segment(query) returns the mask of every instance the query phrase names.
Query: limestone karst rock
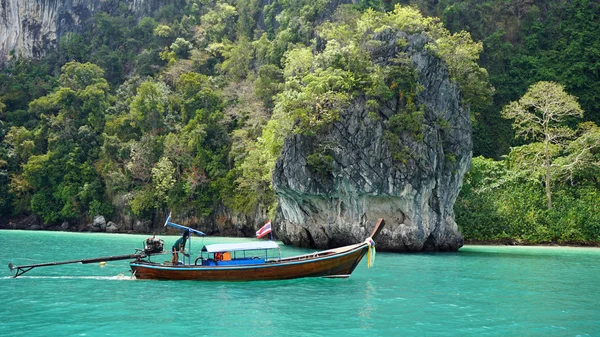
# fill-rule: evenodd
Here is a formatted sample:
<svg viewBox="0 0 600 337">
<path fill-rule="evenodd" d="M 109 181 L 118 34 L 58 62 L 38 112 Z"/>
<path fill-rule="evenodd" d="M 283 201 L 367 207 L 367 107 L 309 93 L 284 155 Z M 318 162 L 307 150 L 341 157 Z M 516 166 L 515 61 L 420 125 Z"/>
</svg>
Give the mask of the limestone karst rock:
<svg viewBox="0 0 600 337">
<path fill-rule="evenodd" d="M 118 8 L 120 2 L 108 2 L 104 0 L 61 0 L 53 1 L 31 0 L 1 0 L 0 5 L 0 64 L 13 54 L 18 57 L 33 58 L 43 57 L 49 49 L 56 47 L 61 36 L 69 32 L 82 32 L 87 21 L 99 10 L 108 11 Z M 143 0 L 127 1 L 130 10 L 138 17 L 142 17 L 173 1 Z"/>
<path fill-rule="evenodd" d="M 368 235 L 377 218 L 385 217 L 386 225 L 376 240 L 378 249 L 390 251 L 425 251 L 429 250 L 454 251 L 463 246 L 463 239 L 454 220 L 453 206 L 460 189 L 463 177 L 470 165 L 472 143 L 469 110 L 460 105 L 461 95 L 457 85 L 450 78 L 446 65 L 425 47 L 429 39 L 426 34 L 386 31 L 377 37 L 385 43 L 370 53 L 377 64 L 386 64 L 401 52 L 405 52 L 417 73 L 417 82 L 423 89 L 415 96 L 416 104 L 424 107 L 423 140 L 416 139 L 408 132 L 398 135 L 406 150 L 404 162 L 393 162 L 393 154 L 384 132 L 386 119 L 403 110 L 397 104 L 397 97 L 392 98 L 378 111 L 382 118 L 371 118 L 367 112 L 365 96 L 355 98 L 347 109 L 340 112 L 340 120 L 313 136 L 294 135 L 287 138 L 273 174 L 273 183 L 280 205 L 275 228 L 278 238 L 287 243 L 306 247 L 325 248 L 360 242 Z M 312 169 L 307 163 L 307 157 L 326 144 L 333 159 L 331 172 L 325 175 Z M 397 43 L 399 38 L 409 41 L 403 47 Z"/>
</svg>

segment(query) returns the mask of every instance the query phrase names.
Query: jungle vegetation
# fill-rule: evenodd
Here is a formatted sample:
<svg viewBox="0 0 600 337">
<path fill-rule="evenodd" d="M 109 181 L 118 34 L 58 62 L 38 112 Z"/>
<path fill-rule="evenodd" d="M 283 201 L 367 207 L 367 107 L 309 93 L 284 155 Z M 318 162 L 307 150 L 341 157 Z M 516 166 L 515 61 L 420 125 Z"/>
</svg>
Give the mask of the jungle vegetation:
<svg viewBox="0 0 600 337">
<path fill-rule="evenodd" d="M 124 5 L 98 12 L 82 34 L 70 33 L 62 37 L 57 48 L 40 61 L 16 58 L 4 65 L 0 74 L 0 215 L 12 217 L 35 213 L 49 223 L 122 213 L 148 218 L 165 209 L 195 209 L 208 217 L 219 204 L 239 212 L 252 213 L 259 206 L 273 213 L 277 202 L 271 186 L 271 173 L 286 135 L 292 132 L 308 132 L 316 126 L 336 120 L 338 111 L 359 91 L 381 99 L 400 83 L 392 78 L 393 69 L 375 69 L 359 46 L 369 42 L 368 35 L 384 26 L 411 24 L 448 46 L 445 60 L 464 94 L 464 104 L 470 105 L 474 131 L 474 158 L 455 208 L 457 221 L 467 241 L 517 240 L 521 242 L 600 243 L 600 151 L 598 147 L 600 112 L 598 56 L 600 52 L 600 5 L 594 1 L 467 0 L 422 0 L 396 1 L 363 0 L 333 9 L 329 0 L 276 0 L 265 6 L 259 0 L 181 0 L 139 20 Z M 558 87 L 577 107 L 575 116 L 568 116 L 559 123 L 560 141 L 550 143 L 519 128 L 518 113 L 542 114 L 527 106 L 538 82 Z M 318 38 L 333 41 L 316 54 Z M 486 76 L 466 76 L 483 70 Z"/>
</svg>

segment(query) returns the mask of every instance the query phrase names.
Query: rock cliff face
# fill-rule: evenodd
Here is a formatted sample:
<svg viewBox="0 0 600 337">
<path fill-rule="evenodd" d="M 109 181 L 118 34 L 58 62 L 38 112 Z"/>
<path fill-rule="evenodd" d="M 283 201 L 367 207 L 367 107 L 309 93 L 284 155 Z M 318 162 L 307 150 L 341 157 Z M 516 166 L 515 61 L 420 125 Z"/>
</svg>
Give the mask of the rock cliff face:
<svg viewBox="0 0 600 337">
<path fill-rule="evenodd" d="M 371 118 L 367 112 L 365 97 L 355 99 L 349 107 L 340 113 L 340 120 L 327 128 L 326 132 L 313 136 L 294 135 L 286 139 L 282 153 L 276 165 L 273 182 L 280 204 L 275 230 L 279 239 L 298 246 L 321 248 L 333 247 L 363 241 L 378 218 L 385 218 L 386 226 L 376 239 L 378 249 L 390 251 L 452 251 L 462 247 L 463 240 L 454 220 L 453 205 L 461 187 L 463 176 L 469 168 L 472 145 L 469 111 L 460 105 L 460 93 L 456 84 L 451 81 L 445 64 L 424 47 L 429 39 L 423 34 L 407 35 L 401 32 L 385 32 L 378 37 L 385 44 L 370 53 L 379 65 L 388 63 L 401 52 L 406 52 L 417 73 L 417 82 L 423 89 L 416 97 L 416 104 L 424 107 L 423 139 L 419 140 L 407 133 L 400 134 L 401 144 L 408 150 L 403 161 L 393 160 L 390 144 L 385 136 L 386 119 L 401 112 L 397 97 L 390 100 L 379 112 L 382 118 Z M 324 144 L 329 147 L 333 163 L 330 175 L 315 171 L 307 163 L 307 157 Z M 404 37 L 409 43 L 401 48 L 397 42 Z"/>
<path fill-rule="evenodd" d="M 18 57 L 39 58 L 45 55 L 48 50 L 56 46 L 61 36 L 68 32 L 82 32 L 83 24 L 99 10 L 108 11 L 115 10 L 121 2 L 104 0 L 52 0 L 48 1 L 36 0 L 0 0 L 0 63 L 14 55 Z M 136 0 L 127 2 L 129 9 L 140 18 L 173 1 L 143 0 Z"/>
</svg>

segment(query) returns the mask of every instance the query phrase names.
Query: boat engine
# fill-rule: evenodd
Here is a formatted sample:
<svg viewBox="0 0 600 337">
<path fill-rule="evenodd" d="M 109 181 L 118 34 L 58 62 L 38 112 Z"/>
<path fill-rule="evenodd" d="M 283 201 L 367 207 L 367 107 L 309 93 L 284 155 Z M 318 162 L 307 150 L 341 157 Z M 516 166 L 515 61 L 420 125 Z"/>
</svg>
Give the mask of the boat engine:
<svg viewBox="0 0 600 337">
<path fill-rule="evenodd" d="M 147 238 L 145 242 L 144 253 L 149 254 L 155 253 L 159 253 L 163 252 L 164 242 L 162 239 L 157 238 L 153 236 L 152 238 Z"/>
</svg>

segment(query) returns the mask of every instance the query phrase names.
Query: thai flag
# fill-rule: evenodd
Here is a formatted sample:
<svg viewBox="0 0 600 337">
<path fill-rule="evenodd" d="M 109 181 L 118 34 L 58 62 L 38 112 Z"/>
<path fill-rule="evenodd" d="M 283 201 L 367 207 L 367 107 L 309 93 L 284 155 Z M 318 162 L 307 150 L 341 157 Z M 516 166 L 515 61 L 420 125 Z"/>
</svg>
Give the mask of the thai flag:
<svg viewBox="0 0 600 337">
<path fill-rule="evenodd" d="M 268 234 L 272 232 L 271 226 L 271 222 L 270 219 L 267 223 L 256 232 L 256 236 L 257 238 L 261 238 Z"/>
</svg>

